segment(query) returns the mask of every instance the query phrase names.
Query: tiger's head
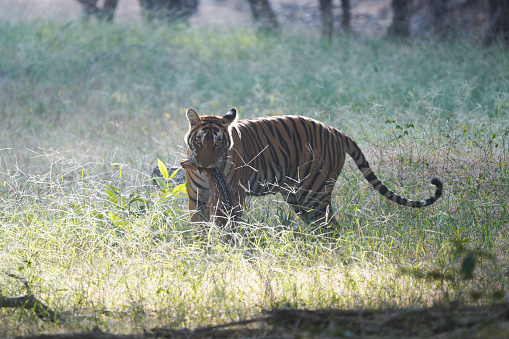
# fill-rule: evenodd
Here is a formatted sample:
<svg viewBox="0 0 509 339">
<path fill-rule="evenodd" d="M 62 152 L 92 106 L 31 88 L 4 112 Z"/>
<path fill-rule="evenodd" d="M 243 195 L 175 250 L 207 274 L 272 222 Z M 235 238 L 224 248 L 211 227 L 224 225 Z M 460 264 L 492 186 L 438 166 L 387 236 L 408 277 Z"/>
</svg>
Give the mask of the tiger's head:
<svg viewBox="0 0 509 339">
<path fill-rule="evenodd" d="M 213 115 L 206 115 L 200 116 L 192 109 L 188 109 L 186 114 L 190 125 L 189 130 L 185 136 L 185 141 L 192 153 L 188 160 L 195 164 L 199 168 L 211 168 L 216 167 L 218 161 L 224 159 L 229 149 L 233 146 L 232 135 L 232 128 L 237 120 L 237 110 L 233 108 L 222 117 Z"/>
</svg>

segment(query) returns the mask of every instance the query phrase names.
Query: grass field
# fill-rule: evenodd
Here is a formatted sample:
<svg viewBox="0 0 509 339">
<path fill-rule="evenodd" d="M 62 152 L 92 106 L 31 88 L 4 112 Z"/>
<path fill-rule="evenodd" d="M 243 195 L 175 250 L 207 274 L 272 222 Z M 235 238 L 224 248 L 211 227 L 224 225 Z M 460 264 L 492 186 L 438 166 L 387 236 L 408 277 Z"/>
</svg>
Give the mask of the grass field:
<svg viewBox="0 0 509 339">
<path fill-rule="evenodd" d="M 469 42 L 439 43 L 431 41 L 398 42 L 341 35 L 329 44 L 307 34 L 284 33 L 275 38 L 250 30 L 227 30 L 141 25 L 124 26 L 74 22 L 64 26 L 41 21 L 29 24 L 0 22 L 0 271 L 0 295 L 9 296 L 25 295 L 22 284 L 4 273 L 8 272 L 27 279 L 36 297 L 67 319 L 56 324 L 40 321 L 33 313 L 18 309 L 0 309 L 0 337 L 89 331 L 96 327 L 111 333 L 142 333 L 144 329 L 164 326 L 193 328 L 260 316 L 263 310 L 285 307 L 315 309 L 325 308 L 358 309 L 461 304 L 475 305 L 507 301 L 509 230 L 509 49 L 501 47 L 483 48 Z M 362 177 L 349 159 L 335 190 L 334 204 L 341 227 L 336 238 L 327 237 L 301 222 L 282 201 L 280 196 L 249 199 L 240 231 L 226 235 L 212 225 L 209 234 L 196 240 L 186 212 L 187 199 L 179 192 L 164 194 L 151 185 L 150 173 L 160 159 L 172 165 L 185 156 L 186 108 L 192 107 L 199 113 L 224 114 L 232 105 L 241 111 L 241 118 L 287 114 L 310 116 L 340 129 L 358 140 L 378 176 L 392 189 L 415 199 L 431 196 L 430 177 L 439 176 L 445 183 L 445 195 L 433 206 L 420 210 L 405 209 L 382 199 Z"/>
</svg>

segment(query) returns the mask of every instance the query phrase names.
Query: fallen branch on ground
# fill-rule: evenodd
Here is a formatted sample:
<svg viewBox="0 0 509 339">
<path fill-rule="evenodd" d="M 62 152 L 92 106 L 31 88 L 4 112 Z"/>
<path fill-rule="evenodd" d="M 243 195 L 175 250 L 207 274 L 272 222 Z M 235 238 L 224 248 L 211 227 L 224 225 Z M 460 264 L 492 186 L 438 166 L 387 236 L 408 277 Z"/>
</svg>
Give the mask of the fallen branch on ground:
<svg viewBox="0 0 509 339">
<path fill-rule="evenodd" d="M 42 302 L 35 298 L 32 292 L 28 283 L 25 279 L 10 273 L 5 273 L 10 277 L 22 281 L 28 294 L 26 295 L 18 297 L 6 297 L 0 294 L 0 308 L 22 308 L 32 310 L 37 317 L 44 320 L 49 320 L 50 322 L 54 322 L 62 320 L 61 316 L 52 310 Z"/>
</svg>

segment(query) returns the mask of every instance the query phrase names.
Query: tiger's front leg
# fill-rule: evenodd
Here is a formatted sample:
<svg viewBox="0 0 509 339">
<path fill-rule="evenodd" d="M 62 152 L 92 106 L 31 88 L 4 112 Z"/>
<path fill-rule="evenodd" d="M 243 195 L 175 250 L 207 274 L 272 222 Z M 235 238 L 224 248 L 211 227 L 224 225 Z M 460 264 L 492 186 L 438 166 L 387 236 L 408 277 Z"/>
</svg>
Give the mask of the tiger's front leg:
<svg viewBox="0 0 509 339">
<path fill-rule="evenodd" d="M 208 225 L 207 224 L 210 220 L 210 215 L 207 206 L 208 198 L 206 202 L 202 200 L 204 191 L 202 189 L 198 192 L 202 194 L 197 194 L 193 191 L 192 187 L 188 187 L 189 203 L 189 208 L 191 219 L 191 224 L 193 227 L 194 234 L 199 238 L 204 239 L 208 229 Z M 209 194 L 209 200 L 210 198 L 210 191 Z"/>
<path fill-rule="evenodd" d="M 210 214 L 207 208 L 208 201 L 209 201 L 211 196 L 210 191 L 207 186 L 197 186 L 195 181 L 190 182 L 190 180 L 187 180 L 187 189 L 189 200 L 189 210 L 191 214 L 191 222 L 193 223 L 208 222 L 210 219 Z"/>
<path fill-rule="evenodd" d="M 194 224 L 202 222 L 208 222 L 210 218 L 210 215 L 207 208 L 208 201 L 210 200 L 211 195 L 209 187 L 207 175 L 203 175 L 198 169 L 194 163 L 188 160 L 186 160 L 180 163 L 185 170 L 186 176 L 187 191 L 189 200 L 189 209 L 191 216 L 191 222 Z"/>
<path fill-rule="evenodd" d="M 208 205 L 199 201 L 194 203 L 190 197 L 189 202 L 189 209 L 191 216 L 191 223 L 208 222 L 210 219 L 210 215 L 206 207 Z"/>
</svg>

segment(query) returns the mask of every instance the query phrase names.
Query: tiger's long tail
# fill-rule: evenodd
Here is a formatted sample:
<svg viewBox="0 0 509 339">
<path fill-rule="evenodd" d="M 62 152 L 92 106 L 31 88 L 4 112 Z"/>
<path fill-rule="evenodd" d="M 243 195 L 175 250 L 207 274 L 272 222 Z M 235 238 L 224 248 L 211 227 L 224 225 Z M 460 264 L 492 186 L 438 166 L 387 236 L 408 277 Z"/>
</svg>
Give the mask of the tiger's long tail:
<svg viewBox="0 0 509 339">
<path fill-rule="evenodd" d="M 435 177 L 431 179 L 431 184 L 437 187 L 434 195 L 424 200 L 410 200 L 395 193 L 387 188 L 377 177 L 372 170 L 364 154 L 355 142 L 351 139 L 347 137 L 348 141 L 348 144 L 345 151 L 350 155 L 365 178 L 373 187 L 376 190 L 383 196 L 397 204 L 409 207 L 419 208 L 431 205 L 440 198 L 443 192 L 443 183 L 439 178 Z"/>
</svg>

